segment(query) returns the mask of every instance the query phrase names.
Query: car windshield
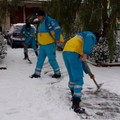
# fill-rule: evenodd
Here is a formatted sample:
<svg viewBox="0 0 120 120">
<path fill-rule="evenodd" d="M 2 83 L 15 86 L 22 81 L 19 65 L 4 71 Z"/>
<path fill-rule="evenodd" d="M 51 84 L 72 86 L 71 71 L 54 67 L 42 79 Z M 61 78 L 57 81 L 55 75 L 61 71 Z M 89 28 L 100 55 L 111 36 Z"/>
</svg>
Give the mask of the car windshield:
<svg viewBox="0 0 120 120">
<path fill-rule="evenodd" d="M 17 25 L 16 27 L 15 25 L 15 29 L 16 33 L 20 33 L 22 26 L 21 25 Z"/>
</svg>

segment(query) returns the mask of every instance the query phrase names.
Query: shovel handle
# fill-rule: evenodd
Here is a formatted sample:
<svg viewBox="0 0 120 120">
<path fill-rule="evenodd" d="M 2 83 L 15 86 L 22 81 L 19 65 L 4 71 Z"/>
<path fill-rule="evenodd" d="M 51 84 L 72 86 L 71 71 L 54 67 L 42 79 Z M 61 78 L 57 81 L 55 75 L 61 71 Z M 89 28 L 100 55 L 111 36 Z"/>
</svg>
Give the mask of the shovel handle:
<svg viewBox="0 0 120 120">
<path fill-rule="evenodd" d="M 99 86 L 96 81 L 95 78 L 92 78 L 92 79 L 96 85 L 99 90 Z"/>
<path fill-rule="evenodd" d="M 92 73 L 89 66 L 88 65 L 86 61 L 83 61 L 83 62 L 87 69 L 89 74 L 93 74 Z M 99 87 L 99 86 L 96 81 L 94 77 L 92 79 L 97 87 L 98 89 Z"/>
</svg>

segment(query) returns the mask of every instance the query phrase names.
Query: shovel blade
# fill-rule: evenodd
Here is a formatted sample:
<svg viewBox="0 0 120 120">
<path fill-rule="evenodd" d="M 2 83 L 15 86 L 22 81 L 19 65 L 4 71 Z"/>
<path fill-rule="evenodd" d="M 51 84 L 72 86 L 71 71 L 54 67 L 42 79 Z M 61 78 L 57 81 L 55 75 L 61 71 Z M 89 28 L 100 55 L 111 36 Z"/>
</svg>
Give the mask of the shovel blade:
<svg viewBox="0 0 120 120">
<path fill-rule="evenodd" d="M 99 83 L 101 84 L 98 84 L 98 86 L 94 93 L 100 92 L 101 88 L 103 85 L 103 83 Z"/>
</svg>

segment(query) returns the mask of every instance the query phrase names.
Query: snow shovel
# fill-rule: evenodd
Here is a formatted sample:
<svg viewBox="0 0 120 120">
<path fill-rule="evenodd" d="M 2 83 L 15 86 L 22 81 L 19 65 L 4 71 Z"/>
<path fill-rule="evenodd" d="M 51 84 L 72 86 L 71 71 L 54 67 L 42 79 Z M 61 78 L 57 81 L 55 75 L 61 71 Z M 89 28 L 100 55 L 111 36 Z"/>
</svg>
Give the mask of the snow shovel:
<svg viewBox="0 0 120 120">
<path fill-rule="evenodd" d="M 93 80 L 97 88 L 98 89 L 94 92 L 98 92 L 103 84 L 104 83 L 99 84 L 96 82 L 95 77 L 90 78 Z M 87 69 L 89 73 L 89 74 L 93 74 L 92 73 L 89 66 L 88 65 L 86 61 L 83 62 Z"/>
</svg>

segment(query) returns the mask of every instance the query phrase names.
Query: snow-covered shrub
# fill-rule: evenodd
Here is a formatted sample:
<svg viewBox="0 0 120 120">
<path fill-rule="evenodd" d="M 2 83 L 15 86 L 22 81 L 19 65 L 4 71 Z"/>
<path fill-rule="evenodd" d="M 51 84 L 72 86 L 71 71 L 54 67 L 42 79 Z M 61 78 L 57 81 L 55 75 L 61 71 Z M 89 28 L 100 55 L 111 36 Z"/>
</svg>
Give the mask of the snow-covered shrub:
<svg viewBox="0 0 120 120">
<path fill-rule="evenodd" d="M 95 46 L 92 52 L 92 54 L 91 54 L 89 59 L 92 61 L 97 62 L 95 63 L 106 62 L 108 61 L 108 54 L 109 56 L 108 48 L 108 44 L 106 39 L 100 39 L 99 43 Z"/>
<path fill-rule="evenodd" d="M 105 63 L 110 62 L 108 63 L 113 62 L 119 62 L 120 54 L 120 38 L 118 37 L 116 37 L 116 46 L 114 54 L 112 61 L 110 61 L 109 57 L 108 42 L 104 37 L 102 40 L 101 38 L 99 42 L 94 48 L 91 55 L 90 54 L 89 60 L 96 63 Z"/>
<path fill-rule="evenodd" d="M 6 58 L 5 57 L 5 56 L 7 52 L 7 43 L 2 34 L 0 32 L 0 59 Z"/>
<path fill-rule="evenodd" d="M 120 30 L 118 30 L 117 33 L 116 40 L 116 44 L 115 57 L 115 62 L 118 62 L 120 58 Z"/>
</svg>

